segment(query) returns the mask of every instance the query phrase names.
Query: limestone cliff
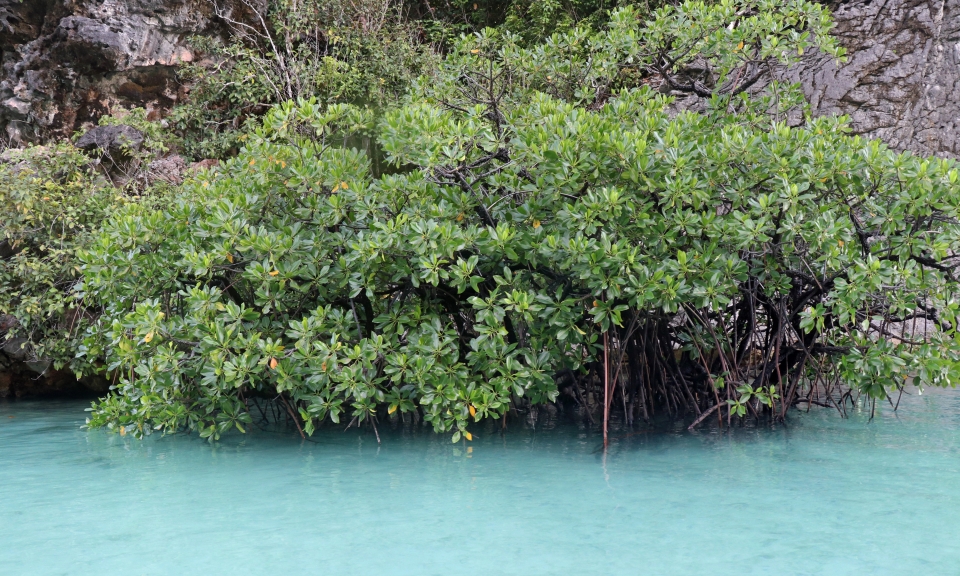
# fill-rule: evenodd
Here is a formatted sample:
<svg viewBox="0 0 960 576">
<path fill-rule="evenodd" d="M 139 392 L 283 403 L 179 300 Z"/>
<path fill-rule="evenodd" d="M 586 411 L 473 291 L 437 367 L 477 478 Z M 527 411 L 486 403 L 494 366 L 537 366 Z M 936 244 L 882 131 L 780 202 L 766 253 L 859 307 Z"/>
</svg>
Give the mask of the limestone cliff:
<svg viewBox="0 0 960 576">
<path fill-rule="evenodd" d="M 0 135 L 12 143 L 69 135 L 84 123 L 93 121 L 117 106 L 141 106 L 159 116 L 183 96 L 175 76 L 177 64 L 193 59 L 188 40 L 193 35 L 221 33 L 215 6 L 228 11 L 235 9 L 228 3 L 209 0 L 0 0 Z"/>
<path fill-rule="evenodd" d="M 845 114 L 851 116 L 853 131 L 868 137 L 882 139 L 895 149 L 915 151 L 919 154 L 960 157 L 960 0 L 852 0 L 831 5 L 837 25 L 834 33 L 848 52 L 848 61 L 838 67 L 827 58 L 813 56 L 787 73 L 787 78 L 801 82 L 814 110 L 821 114 Z"/>
</svg>

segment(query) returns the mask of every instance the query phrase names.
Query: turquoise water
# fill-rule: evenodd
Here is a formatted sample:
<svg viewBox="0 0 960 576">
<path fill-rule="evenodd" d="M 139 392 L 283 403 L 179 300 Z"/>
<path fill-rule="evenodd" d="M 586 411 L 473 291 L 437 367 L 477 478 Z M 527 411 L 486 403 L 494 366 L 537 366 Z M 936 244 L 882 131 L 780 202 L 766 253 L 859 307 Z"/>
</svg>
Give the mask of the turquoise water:
<svg viewBox="0 0 960 576">
<path fill-rule="evenodd" d="M 825 408 L 793 416 L 788 426 L 737 429 L 732 432 L 640 433 L 617 441 L 605 458 L 595 451 L 600 437 L 573 424 L 550 424 L 532 429 L 515 426 L 504 435 L 484 433 L 471 444 L 472 452 L 432 434 L 382 431 L 383 443 L 379 448 L 371 432 L 322 431 L 311 444 L 292 434 L 260 432 L 230 437 L 215 446 L 187 436 L 152 437 L 144 441 L 82 429 L 84 402 L 0 402 L 0 574 L 384 574 L 714 574 L 960 574 L 960 390 L 905 396 L 897 415 L 880 404 L 873 422 L 863 412 L 845 420 Z"/>
</svg>

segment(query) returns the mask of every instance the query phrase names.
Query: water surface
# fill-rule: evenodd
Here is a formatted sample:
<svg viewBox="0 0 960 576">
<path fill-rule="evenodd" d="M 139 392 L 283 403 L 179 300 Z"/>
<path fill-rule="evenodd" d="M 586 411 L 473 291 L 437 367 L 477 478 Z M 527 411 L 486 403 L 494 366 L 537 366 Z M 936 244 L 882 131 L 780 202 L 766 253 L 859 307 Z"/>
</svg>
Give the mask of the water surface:
<svg viewBox="0 0 960 576">
<path fill-rule="evenodd" d="M 619 439 L 605 458 L 596 451 L 600 436 L 571 423 L 512 428 L 503 436 L 483 430 L 469 447 L 426 433 L 381 431 L 381 447 L 370 432 L 323 430 L 307 443 L 295 434 L 260 432 L 228 437 L 216 446 L 190 436 L 151 437 L 143 441 L 99 431 L 82 431 L 84 402 L 0 402 L 0 574 L 375 574 L 379 575 L 538 574 L 957 574 L 960 564 L 960 391 L 932 391 L 904 397 L 898 413 L 878 404 L 876 419 L 861 411 L 844 420 L 825 408 L 792 416 L 787 426 L 687 433 L 651 432 Z"/>
</svg>

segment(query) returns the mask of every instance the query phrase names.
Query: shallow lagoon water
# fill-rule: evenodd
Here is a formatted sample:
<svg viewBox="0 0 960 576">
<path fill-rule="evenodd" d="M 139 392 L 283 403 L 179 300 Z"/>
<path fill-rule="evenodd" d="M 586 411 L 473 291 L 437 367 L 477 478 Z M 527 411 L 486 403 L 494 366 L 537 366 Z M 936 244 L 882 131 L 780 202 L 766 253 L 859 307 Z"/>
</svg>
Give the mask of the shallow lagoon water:
<svg viewBox="0 0 960 576">
<path fill-rule="evenodd" d="M 601 436 L 572 424 L 552 423 L 534 428 L 515 426 L 504 435 L 482 432 L 470 451 L 434 434 L 383 431 L 379 448 L 371 432 L 323 430 L 307 443 L 294 434 L 259 432 L 229 436 L 214 447 L 194 436 L 155 436 L 142 441 L 100 431 L 82 431 L 84 402 L 0 402 L 0 574 L 408 574 L 412 575 L 505 574 L 957 574 L 960 567 L 960 390 L 905 396 L 897 414 L 878 402 L 876 419 L 861 411 L 844 420 L 827 408 L 792 415 L 787 426 L 637 434 L 616 440 L 606 457 L 596 451 Z"/>
</svg>

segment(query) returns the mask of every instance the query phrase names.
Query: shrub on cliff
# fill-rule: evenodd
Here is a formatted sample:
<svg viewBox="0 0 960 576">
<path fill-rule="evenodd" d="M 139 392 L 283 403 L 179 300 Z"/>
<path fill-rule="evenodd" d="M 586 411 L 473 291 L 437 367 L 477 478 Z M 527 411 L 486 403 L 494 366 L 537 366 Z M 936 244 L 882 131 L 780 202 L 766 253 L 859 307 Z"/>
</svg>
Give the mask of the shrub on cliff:
<svg viewBox="0 0 960 576">
<path fill-rule="evenodd" d="M 57 369 L 74 362 L 76 340 L 85 328 L 83 311 L 73 301 L 71 290 L 79 275 L 75 254 L 78 245 L 82 245 L 96 226 L 106 218 L 105 210 L 114 204 L 118 191 L 109 186 L 88 166 L 90 159 L 67 143 L 57 146 L 8 150 L 0 163 L 0 244 L 0 315 L 6 315 L 8 328 L 5 334 L 4 356 L 35 361 L 51 359 Z"/>
<path fill-rule="evenodd" d="M 399 102 L 413 81 L 437 61 L 432 46 L 421 40 L 416 26 L 404 21 L 400 4 L 387 0 L 366 0 L 358 2 L 319 0 L 269 0 L 260 9 L 247 4 L 253 13 L 233 15 L 224 11 L 220 16 L 229 26 L 231 35 L 228 41 L 197 37 L 194 46 L 210 59 L 186 65 L 179 71 L 183 80 L 192 86 L 189 99 L 173 110 L 170 119 L 175 129 L 184 136 L 186 153 L 203 158 L 219 158 L 236 152 L 248 121 L 256 123 L 272 104 L 302 97 L 315 97 L 324 103 L 348 102 L 377 109 Z"/>
<path fill-rule="evenodd" d="M 843 119 L 808 119 L 798 128 L 784 124 L 789 89 L 774 84 L 748 97 L 769 64 L 790 60 L 815 45 L 838 54 L 826 33 L 830 20 L 818 5 L 756 1 L 667 7 L 643 25 L 631 9 L 618 11 L 602 34 L 579 30 L 524 49 L 508 36 L 485 34 L 466 39 L 447 57 L 438 78 L 418 86 L 411 102 L 374 120 L 362 109 L 303 100 L 277 106 L 220 172 L 197 181 L 169 209 L 114 217 L 83 262 L 83 294 L 100 302 L 104 312 L 86 342 L 86 354 L 104 357 L 119 377 L 116 392 L 97 405 L 90 422 L 137 433 L 193 429 L 212 439 L 249 421 L 250 397 L 278 398 L 308 433 L 325 420 L 371 422 L 409 413 L 458 438 L 470 438 L 469 423 L 556 400 L 559 376 L 573 381 L 577 398 L 608 413 L 622 408 L 626 420 L 663 413 L 702 421 L 708 416 L 781 418 L 797 402 L 832 402 L 849 389 L 881 399 L 910 379 L 927 386 L 954 383 L 960 375 L 956 335 L 959 174 L 953 162 L 915 158 L 845 134 Z M 639 80 L 703 96 L 704 112 L 668 114 L 669 99 L 648 87 L 620 89 Z M 346 145 L 359 137 L 374 139 L 392 168 L 379 172 L 366 154 Z"/>
<path fill-rule="evenodd" d="M 7 150 L 0 157 L 0 370 L 12 362 L 29 362 L 36 366 L 58 369 L 68 367 L 78 374 L 93 370 L 85 358 L 76 358 L 77 347 L 90 321 L 97 314 L 74 296 L 73 289 L 80 275 L 77 253 L 96 237 L 99 226 L 121 207 L 150 206 L 172 190 L 165 182 L 150 182 L 147 176 L 149 163 L 167 150 L 165 138 L 157 125 L 146 122 L 144 110 L 133 110 L 119 117 L 103 117 L 102 126 L 122 126 L 122 135 L 136 141 L 78 140 L 78 145 L 87 145 L 92 151 L 87 155 L 69 142 Z"/>
</svg>

